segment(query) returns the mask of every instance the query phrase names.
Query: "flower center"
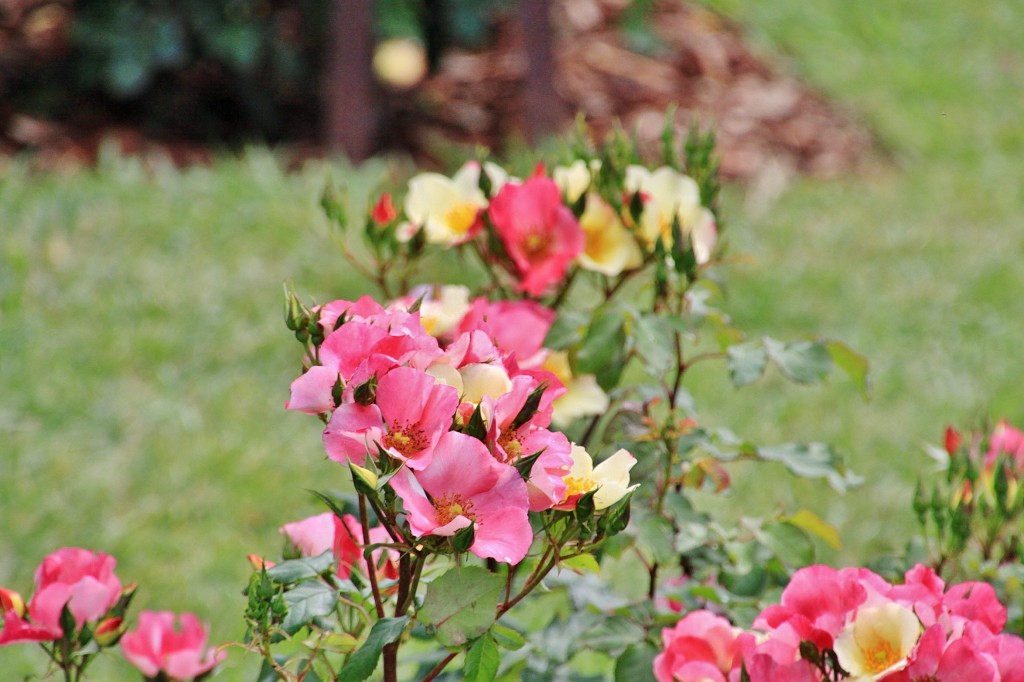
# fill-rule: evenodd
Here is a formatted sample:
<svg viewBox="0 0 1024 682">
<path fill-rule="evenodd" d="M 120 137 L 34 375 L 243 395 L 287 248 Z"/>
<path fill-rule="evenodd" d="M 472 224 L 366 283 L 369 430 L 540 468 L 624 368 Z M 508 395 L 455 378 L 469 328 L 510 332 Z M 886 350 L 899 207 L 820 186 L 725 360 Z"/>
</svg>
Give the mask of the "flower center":
<svg viewBox="0 0 1024 682">
<path fill-rule="evenodd" d="M 427 439 L 421 431 L 409 425 L 401 427 L 397 424 L 393 424 L 389 432 L 383 436 L 382 443 L 385 448 L 396 450 L 404 456 L 409 457 L 424 450 L 427 445 Z"/>
<path fill-rule="evenodd" d="M 434 501 L 434 506 L 437 518 L 437 523 L 442 526 L 447 524 L 460 515 L 475 520 L 473 516 L 473 510 L 474 506 L 472 500 L 468 500 L 464 501 L 458 493 L 448 493 Z"/>
<path fill-rule="evenodd" d="M 593 490 L 597 487 L 597 483 L 593 478 L 587 477 L 581 477 L 569 476 L 564 479 L 566 486 L 566 499 L 570 498 L 577 495 L 583 495 Z"/>
<path fill-rule="evenodd" d="M 444 222 L 452 232 L 458 235 L 463 235 L 467 233 L 476 221 L 477 215 L 477 207 L 471 203 L 465 202 L 456 203 L 446 214 Z"/>
<path fill-rule="evenodd" d="M 885 641 L 878 641 L 873 645 L 862 651 L 867 668 L 870 673 L 878 673 L 883 671 L 894 665 L 902 659 L 899 651 L 895 648 L 891 642 Z"/>
<path fill-rule="evenodd" d="M 523 241 L 523 248 L 529 260 L 533 260 L 546 254 L 549 244 L 548 239 L 539 231 L 529 232 Z"/>
<path fill-rule="evenodd" d="M 498 443 L 506 454 L 505 463 L 511 462 L 519 458 L 522 454 L 522 441 L 513 430 L 509 430 L 502 433 L 498 439 Z"/>
</svg>

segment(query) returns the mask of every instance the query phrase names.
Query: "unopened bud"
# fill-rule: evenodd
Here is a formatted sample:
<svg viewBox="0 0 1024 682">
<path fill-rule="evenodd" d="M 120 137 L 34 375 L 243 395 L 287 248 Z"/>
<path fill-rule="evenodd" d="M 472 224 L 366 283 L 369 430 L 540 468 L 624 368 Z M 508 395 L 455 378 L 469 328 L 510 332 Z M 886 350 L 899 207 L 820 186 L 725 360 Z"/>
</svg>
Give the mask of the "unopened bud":
<svg viewBox="0 0 1024 682">
<path fill-rule="evenodd" d="M 948 426 L 945 432 L 944 441 L 944 446 L 947 453 L 951 456 L 953 456 L 959 448 L 962 441 L 962 438 L 959 432 L 951 426 Z"/>
<path fill-rule="evenodd" d="M 24 617 L 26 610 L 25 604 L 19 593 L 4 588 L 0 588 L 0 613 L 14 612 L 20 618 Z"/>
<path fill-rule="evenodd" d="M 104 620 L 99 623 L 93 633 L 94 640 L 102 647 L 109 647 L 115 645 L 119 640 L 125 631 L 123 618 L 119 617 L 112 617 Z"/>
<path fill-rule="evenodd" d="M 354 483 L 360 492 L 372 494 L 376 492 L 378 481 L 377 475 L 372 471 L 368 469 L 349 462 L 349 466 L 353 476 Z"/>
<path fill-rule="evenodd" d="M 385 192 L 371 210 L 370 215 L 372 221 L 377 225 L 382 227 L 388 225 L 395 220 L 398 215 L 390 193 Z"/>
<path fill-rule="evenodd" d="M 269 561 L 254 553 L 247 555 L 247 559 L 255 571 L 260 571 L 272 568 L 275 566 L 275 562 Z"/>
</svg>

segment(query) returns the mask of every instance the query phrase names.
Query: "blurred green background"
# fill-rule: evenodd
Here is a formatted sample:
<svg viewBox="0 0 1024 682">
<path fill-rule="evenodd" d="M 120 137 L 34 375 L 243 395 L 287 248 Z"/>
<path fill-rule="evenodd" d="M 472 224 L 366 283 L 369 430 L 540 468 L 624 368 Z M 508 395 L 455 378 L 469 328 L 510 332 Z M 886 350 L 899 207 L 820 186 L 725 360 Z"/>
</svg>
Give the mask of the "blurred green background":
<svg viewBox="0 0 1024 682">
<path fill-rule="evenodd" d="M 357 295 L 367 287 L 345 267 L 316 204 L 329 164 L 314 163 L 288 174 L 272 150 L 253 148 L 238 156 L 183 170 L 103 154 L 96 169 L 67 175 L 36 173 L 22 160 L 0 160 L 0 584 L 28 595 L 39 559 L 60 546 L 77 545 L 112 553 L 123 581 L 141 583 L 136 608 L 189 610 L 212 622 L 214 642 L 240 639 L 247 552 L 275 555 L 281 546 L 276 527 L 320 510 L 305 489 L 341 487 L 344 476 L 322 456 L 317 420 L 282 410 L 301 350 L 281 323 L 281 282 L 291 279 L 300 293 L 321 300 Z M 901 548 L 914 531 L 909 505 L 914 482 L 933 465 L 921 445 L 939 440 L 946 423 L 974 424 L 989 414 L 1022 423 L 1024 256 L 1024 8 L 1014 0 L 878 3 L 718 0 L 708 4 L 743 23 L 756 46 L 867 121 L 885 151 L 863 174 L 834 181 L 799 180 L 767 204 L 740 187 L 729 187 L 723 203 L 733 254 L 748 254 L 729 269 L 726 309 L 741 329 L 785 339 L 817 332 L 846 341 L 871 359 L 874 398 L 865 403 L 852 383 L 839 376 L 823 387 L 795 387 L 773 376 L 742 390 L 732 389 L 721 366 L 698 366 L 691 385 L 704 419 L 762 442 L 807 439 L 834 442 L 867 483 L 844 496 L 768 465 L 733 467 L 735 489 L 729 497 L 701 499 L 724 515 L 762 514 L 780 505 L 811 508 L 840 529 L 845 549 L 822 559 L 853 564 Z M 15 680 L 42 669 L 43 655 L 27 647 L 0 648 L 0 678 Z M 357 200 L 388 171 L 382 160 L 355 169 L 334 163 L 333 174 L 352 185 Z M 124 664 L 112 655 L 94 664 L 95 680 L 132 679 Z M 218 679 L 252 679 L 253 662 L 235 651 Z"/>
</svg>

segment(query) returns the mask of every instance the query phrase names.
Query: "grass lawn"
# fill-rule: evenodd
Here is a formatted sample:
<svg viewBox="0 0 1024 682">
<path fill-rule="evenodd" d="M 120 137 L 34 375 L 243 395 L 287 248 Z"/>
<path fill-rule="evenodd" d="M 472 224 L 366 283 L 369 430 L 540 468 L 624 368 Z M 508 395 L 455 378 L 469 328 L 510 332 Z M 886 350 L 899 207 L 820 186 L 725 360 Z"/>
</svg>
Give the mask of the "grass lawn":
<svg viewBox="0 0 1024 682">
<path fill-rule="evenodd" d="M 213 641 L 238 639 L 249 552 L 275 555 L 280 547 L 277 526 L 320 510 L 305 489 L 340 487 L 343 476 L 323 460 L 316 421 L 281 409 L 300 354 L 280 319 L 281 282 L 291 278 L 301 293 L 321 299 L 358 295 L 361 283 L 348 274 L 316 205 L 323 168 L 285 176 L 270 152 L 254 150 L 242 159 L 180 172 L 107 157 L 95 172 L 66 176 L 30 174 L 19 162 L 0 167 L 0 583 L 28 594 L 35 566 L 46 553 L 66 544 L 100 549 L 118 557 L 121 579 L 142 584 L 135 608 L 193 610 L 214 624 Z M 874 398 L 865 404 L 852 383 L 840 377 L 823 387 L 792 387 L 774 376 L 737 392 L 718 367 L 700 368 L 691 386 L 705 419 L 762 442 L 813 438 L 836 443 L 868 482 L 843 498 L 770 467 L 734 469 L 737 493 L 711 503 L 725 514 L 762 513 L 779 504 L 810 507 L 839 527 L 847 547 L 827 560 L 850 563 L 901 547 L 913 530 L 909 508 L 913 480 L 932 463 L 921 451 L 923 441 L 937 442 L 946 422 L 969 423 L 989 413 L 1022 422 L 1024 268 L 1016 266 L 1024 247 L 1024 124 L 1024 10 L 1011 0 L 876 3 L 720 0 L 710 3 L 747 24 L 758 44 L 871 123 L 887 158 L 859 177 L 830 182 L 800 180 L 769 207 L 751 205 L 740 188 L 730 188 L 725 205 L 733 251 L 752 255 L 730 271 L 727 309 L 741 328 L 786 339 L 817 332 L 847 341 L 872 360 Z M 39 652 L 13 647 L 0 649 L 2 679 L 21 679 L 43 665 Z M 218 679 L 251 680 L 252 660 L 234 654 Z M 95 680 L 132 679 L 114 656 L 94 667 Z M 380 177 L 381 165 L 341 172 L 356 189 Z"/>
</svg>

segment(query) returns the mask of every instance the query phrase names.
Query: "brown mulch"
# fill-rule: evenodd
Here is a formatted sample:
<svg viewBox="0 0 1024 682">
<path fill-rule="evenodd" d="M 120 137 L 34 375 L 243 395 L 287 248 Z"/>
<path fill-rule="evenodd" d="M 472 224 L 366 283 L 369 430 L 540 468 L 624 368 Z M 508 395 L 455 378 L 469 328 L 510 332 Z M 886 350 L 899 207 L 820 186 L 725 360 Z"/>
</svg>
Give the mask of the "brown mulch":
<svg viewBox="0 0 1024 682">
<path fill-rule="evenodd" d="M 675 121 L 684 130 L 694 119 L 716 130 L 724 177 L 750 181 L 766 171 L 834 177 L 853 170 L 873 144 L 864 125 L 793 76 L 785 74 L 752 50 L 739 27 L 715 13 L 680 0 L 656 1 L 649 21 L 662 45 L 651 55 L 630 50 L 617 26 L 629 0 L 556 0 L 556 88 L 569 110 L 586 112 L 587 121 L 599 135 L 610 129 L 616 119 L 637 135 L 642 144 L 655 145 L 660 137 L 669 105 L 678 105 Z M 424 99 L 435 104 L 432 115 L 420 123 L 429 134 L 431 126 L 440 134 L 491 146 L 499 145 L 501 137 L 522 127 L 515 98 L 509 99 L 521 82 L 526 65 L 512 26 L 508 26 L 493 49 L 481 53 L 452 52 L 443 60 L 440 72 L 424 85 Z"/>
<path fill-rule="evenodd" d="M 657 145 L 669 106 L 676 106 L 675 122 L 683 130 L 694 120 L 715 128 L 724 177 L 755 182 L 804 174 L 831 178 L 854 170 L 873 145 L 865 126 L 826 98 L 752 50 L 739 27 L 711 11 L 681 0 L 656 0 L 650 22 L 657 39 L 656 49 L 643 53 L 630 49 L 618 26 L 631 0 L 553 0 L 556 39 L 554 83 L 564 112 L 582 111 L 596 135 L 601 136 L 617 121 L 636 134 L 642 148 Z M 451 49 L 441 60 L 440 68 L 411 96 L 400 94 L 386 100 L 402 111 L 388 119 L 400 128 L 384 135 L 428 159 L 432 148 L 452 142 L 483 145 L 498 150 L 509 135 L 523 129 L 521 89 L 527 63 L 513 21 L 501 23 L 492 48 L 477 53 Z M 202 143 L 153 141 L 131 127 L 81 129 L 72 125 L 40 120 L 4 109 L 0 86 L 0 155 L 31 150 L 36 167 L 72 170 L 93 164 L 104 140 L 127 154 L 163 156 L 180 165 L 210 163 L 211 153 Z M 0 69 L 13 67 L 39 49 L 61 49 L 69 25 L 65 10 L 71 0 L 7 0 L 8 13 L 0 26 Z M 323 151 L 309 142 L 291 147 L 296 160 L 318 155 Z M 44 4 L 50 8 L 45 21 L 35 21 L 35 33 L 25 33 L 33 9 Z M 9 10 L 23 5 L 21 16 Z"/>
</svg>

